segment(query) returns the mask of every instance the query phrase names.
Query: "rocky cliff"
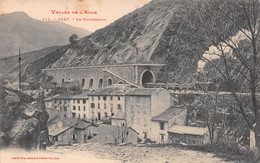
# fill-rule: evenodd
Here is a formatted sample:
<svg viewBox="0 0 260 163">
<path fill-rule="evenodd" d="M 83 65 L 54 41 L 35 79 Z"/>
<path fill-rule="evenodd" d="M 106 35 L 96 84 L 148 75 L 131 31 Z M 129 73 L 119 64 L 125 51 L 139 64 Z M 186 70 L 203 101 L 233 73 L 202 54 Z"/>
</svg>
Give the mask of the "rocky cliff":
<svg viewBox="0 0 260 163">
<path fill-rule="evenodd" d="M 142 63 L 148 62 L 155 63 L 166 63 L 166 67 L 161 70 L 160 75 L 160 80 L 164 82 L 172 82 L 189 83 L 193 81 L 193 76 L 197 69 L 197 64 L 203 54 L 211 44 L 207 38 L 212 36 L 201 29 L 201 26 L 196 19 L 196 15 L 201 14 L 205 23 L 213 23 L 218 28 L 224 31 L 230 30 L 220 24 L 225 24 L 224 20 L 211 20 L 217 12 L 213 7 L 217 4 L 211 3 L 207 4 L 207 9 L 211 12 L 201 12 L 200 9 L 205 1 L 199 0 L 194 1 L 184 0 L 155 0 L 140 8 L 130 13 L 104 28 L 99 30 L 88 36 L 79 40 L 75 44 L 63 47 L 31 63 L 25 70 L 27 75 L 31 76 L 39 73 L 41 68 L 52 68 L 104 64 L 127 63 L 137 62 Z M 227 32 L 227 36 L 233 34 Z M 227 4 L 226 10 L 229 9 Z M 34 77 L 32 79 L 38 79 Z"/>
<path fill-rule="evenodd" d="M 3 147 L 16 147 L 25 149 L 29 150 L 34 149 L 45 149 L 48 138 L 48 129 L 46 126 L 47 121 L 49 116 L 45 108 L 42 95 L 40 95 L 37 101 L 34 101 L 33 98 L 17 90 L 10 89 L 5 87 L 1 87 L 0 90 L 0 145 L 3 149 Z"/>
</svg>

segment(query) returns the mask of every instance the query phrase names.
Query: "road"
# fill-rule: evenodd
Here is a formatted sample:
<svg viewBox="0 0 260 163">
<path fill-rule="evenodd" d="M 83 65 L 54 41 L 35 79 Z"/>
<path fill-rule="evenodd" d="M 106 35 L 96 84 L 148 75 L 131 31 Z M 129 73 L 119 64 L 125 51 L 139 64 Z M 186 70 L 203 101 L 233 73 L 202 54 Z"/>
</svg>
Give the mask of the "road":
<svg viewBox="0 0 260 163">
<path fill-rule="evenodd" d="M 91 159 L 91 162 L 120 162 L 126 163 L 130 162 L 151 163 L 155 162 L 170 163 L 227 163 L 231 163 L 231 161 L 226 161 L 222 158 L 214 157 L 215 154 L 202 152 L 198 151 L 188 150 L 181 148 L 169 146 L 159 147 L 145 147 L 130 145 L 120 146 L 103 144 L 91 143 L 85 144 L 75 144 L 71 146 L 54 146 L 47 148 L 47 151 L 53 153 L 58 153 L 66 156 L 68 159 L 72 157 L 78 161 L 81 160 L 89 161 L 86 160 Z"/>
</svg>

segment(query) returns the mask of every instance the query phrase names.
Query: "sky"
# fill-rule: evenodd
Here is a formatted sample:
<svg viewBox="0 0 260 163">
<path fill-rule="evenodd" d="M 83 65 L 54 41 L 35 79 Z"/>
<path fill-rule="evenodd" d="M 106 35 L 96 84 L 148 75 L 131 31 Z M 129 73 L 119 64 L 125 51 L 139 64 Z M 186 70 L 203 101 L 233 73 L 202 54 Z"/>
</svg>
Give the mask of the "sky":
<svg viewBox="0 0 260 163">
<path fill-rule="evenodd" d="M 88 30 L 92 32 L 98 29 L 102 28 L 118 19 L 123 16 L 141 7 L 152 0 L 0 0 L 0 14 L 13 13 L 11 12 L 22 11 L 26 13 L 31 17 L 39 20 L 52 21 L 61 21 L 76 27 L 80 27 Z M 65 12 L 71 12 L 68 14 L 56 14 L 56 11 Z M 71 13 L 78 10 L 78 14 L 73 14 Z M 93 21 L 93 19 L 97 19 L 100 21 Z M 80 15 L 80 11 L 84 12 Z M 89 12 L 86 15 L 85 11 Z M 64 20 L 57 20 L 62 18 Z M 81 19 L 81 21 L 78 20 Z"/>
</svg>

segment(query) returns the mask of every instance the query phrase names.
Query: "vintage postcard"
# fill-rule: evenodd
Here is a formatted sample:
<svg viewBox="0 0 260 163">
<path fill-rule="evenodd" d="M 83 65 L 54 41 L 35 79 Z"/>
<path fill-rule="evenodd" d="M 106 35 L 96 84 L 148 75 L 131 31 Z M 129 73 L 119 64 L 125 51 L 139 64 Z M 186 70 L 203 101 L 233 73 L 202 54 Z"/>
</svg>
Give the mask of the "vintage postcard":
<svg viewBox="0 0 260 163">
<path fill-rule="evenodd" d="M 63 162 L 93 162 L 154 163 L 236 163 L 256 163 L 260 161 L 260 6 L 260 0 L 93 0 L 0 0 L 0 163 L 29 162 Z"/>
</svg>

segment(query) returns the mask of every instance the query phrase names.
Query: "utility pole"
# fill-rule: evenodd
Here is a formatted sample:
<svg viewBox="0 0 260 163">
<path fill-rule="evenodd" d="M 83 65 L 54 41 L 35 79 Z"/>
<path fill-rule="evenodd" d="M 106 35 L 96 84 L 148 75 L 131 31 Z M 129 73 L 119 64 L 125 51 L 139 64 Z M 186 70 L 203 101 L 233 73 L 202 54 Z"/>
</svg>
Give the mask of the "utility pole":
<svg viewBox="0 0 260 163">
<path fill-rule="evenodd" d="M 21 91 L 21 58 L 20 49 L 20 45 L 19 48 L 19 59 L 18 57 L 19 65 L 19 88 Z"/>
</svg>

